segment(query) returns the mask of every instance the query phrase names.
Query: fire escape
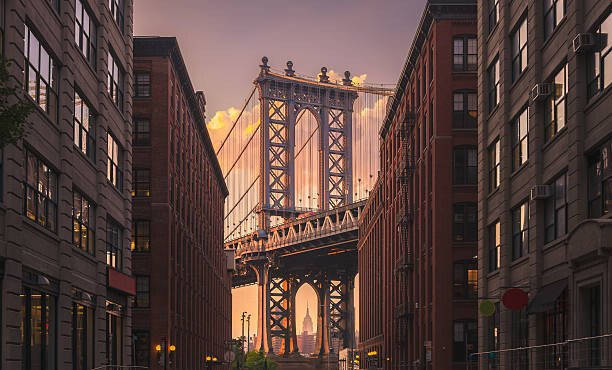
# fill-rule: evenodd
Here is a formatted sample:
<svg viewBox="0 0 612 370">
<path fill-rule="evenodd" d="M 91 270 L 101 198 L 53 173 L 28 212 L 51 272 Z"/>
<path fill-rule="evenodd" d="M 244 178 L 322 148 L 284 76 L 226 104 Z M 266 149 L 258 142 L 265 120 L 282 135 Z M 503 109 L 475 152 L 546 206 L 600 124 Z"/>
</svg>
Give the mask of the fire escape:
<svg viewBox="0 0 612 370">
<path fill-rule="evenodd" d="M 402 248 L 395 269 L 396 277 L 400 283 L 402 297 L 401 302 L 395 309 L 395 318 L 396 342 L 398 346 L 404 346 L 408 344 L 409 332 L 413 315 L 413 304 L 409 293 L 411 278 L 413 267 L 413 254 L 410 237 L 411 233 L 410 230 L 413 219 L 413 211 L 410 200 L 410 185 L 412 177 L 414 171 L 413 160 L 410 154 L 410 135 L 414 126 L 415 118 L 412 112 L 405 113 L 404 119 L 397 124 L 396 129 L 396 134 L 400 143 L 400 160 L 396 170 L 396 176 L 398 183 L 399 192 L 403 195 L 402 207 L 396 216 L 396 224 L 399 237 Z"/>
</svg>

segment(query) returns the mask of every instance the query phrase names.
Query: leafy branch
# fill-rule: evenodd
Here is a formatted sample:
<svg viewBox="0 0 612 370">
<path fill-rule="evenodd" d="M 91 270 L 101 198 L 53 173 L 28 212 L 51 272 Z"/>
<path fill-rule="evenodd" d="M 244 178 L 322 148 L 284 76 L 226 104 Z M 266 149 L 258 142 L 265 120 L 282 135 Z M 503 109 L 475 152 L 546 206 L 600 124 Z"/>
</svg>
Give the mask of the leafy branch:
<svg viewBox="0 0 612 370">
<path fill-rule="evenodd" d="M 34 108 L 34 104 L 28 100 L 19 98 L 22 93 L 21 87 L 10 84 L 10 75 L 8 69 L 8 64 L 0 56 L 0 150 L 9 144 L 15 144 L 24 134 L 24 125 L 27 118 Z"/>
</svg>

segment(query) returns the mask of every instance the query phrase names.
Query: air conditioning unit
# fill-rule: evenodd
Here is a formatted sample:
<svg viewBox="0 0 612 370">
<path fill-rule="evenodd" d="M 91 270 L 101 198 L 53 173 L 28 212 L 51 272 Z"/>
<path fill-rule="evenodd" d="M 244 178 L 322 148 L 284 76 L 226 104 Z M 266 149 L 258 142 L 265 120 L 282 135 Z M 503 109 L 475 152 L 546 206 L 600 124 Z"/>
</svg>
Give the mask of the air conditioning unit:
<svg viewBox="0 0 612 370">
<path fill-rule="evenodd" d="M 549 198 L 552 194 L 551 186 L 549 185 L 535 185 L 531 190 L 530 198 L 533 200 L 545 199 Z"/>
<path fill-rule="evenodd" d="M 554 91 L 554 84 L 552 83 L 539 83 L 534 86 L 531 91 L 530 97 L 532 101 L 541 101 L 552 95 Z"/>
<path fill-rule="evenodd" d="M 594 51 L 598 48 L 601 43 L 600 35 L 591 33 L 580 33 L 573 39 L 572 43 L 573 47 L 573 51 L 577 54 L 582 54 Z"/>
</svg>

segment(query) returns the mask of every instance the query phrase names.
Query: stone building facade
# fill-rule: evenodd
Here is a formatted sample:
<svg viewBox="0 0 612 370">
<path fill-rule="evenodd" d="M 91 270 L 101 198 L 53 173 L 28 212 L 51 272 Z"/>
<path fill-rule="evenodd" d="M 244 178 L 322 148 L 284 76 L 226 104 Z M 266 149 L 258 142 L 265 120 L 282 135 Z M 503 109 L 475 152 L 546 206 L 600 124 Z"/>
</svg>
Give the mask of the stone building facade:
<svg viewBox="0 0 612 370">
<path fill-rule="evenodd" d="M 479 350 L 492 353 L 481 357 L 481 369 L 493 366 L 510 369 L 553 369 L 577 366 L 610 366 L 612 362 L 612 338 L 583 339 L 612 333 L 612 219 L 612 167 L 610 160 L 612 137 L 612 60 L 610 34 L 612 30 L 611 4 L 607 0 L 521 1 L 496 0 L 483 2 L 478 12 L 479 56 L 479 149 L 479 295 L 491 300 L 497 310 L 490 316 L 481 316 L 479 322 Z M 507 308 L 499 300 L 512 287 L 528 292 L 529 304 L 516 311 Z M 540 346 L 532 349 L 501 353 L 497 351 L 526 346 Z"/>
<path fill-rule="evenodd" d="M 132 361 L 131 304 L 135 291 L 129 249 L 131 209 L 131 172 L 132 92 L 132 19 L 133 5 L 131 0 L 55 0 L 33 1 L 6 0 L 1 2 L 2 55 L 9 64 L 10 82 L 23 86 L 21 97 L 36 106 L 28 118 L 24 136 L 16 145 L 8 145 L 2 151 L 0 186 L 0 368 L 10 370 L 90 369 L 105 364 L 130 365 Z"/>
</svg>

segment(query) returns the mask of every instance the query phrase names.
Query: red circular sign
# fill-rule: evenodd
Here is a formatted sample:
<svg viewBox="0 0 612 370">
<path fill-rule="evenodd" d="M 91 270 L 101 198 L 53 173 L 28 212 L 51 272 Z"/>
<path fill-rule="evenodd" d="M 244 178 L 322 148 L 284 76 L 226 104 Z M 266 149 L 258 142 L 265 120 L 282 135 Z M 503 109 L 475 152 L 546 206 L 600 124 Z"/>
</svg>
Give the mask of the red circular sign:
<svg viewBox="0 0 612 370">
<path fill-rule="evenodd" d="M 510 310 L 518 311 L 524 307 L 528 304 L 528 294 L 524 290 L 517 288 L 511 288 L 504 293 L 502 297 L 502 302 L 505 307 Z"/>
</svg>

